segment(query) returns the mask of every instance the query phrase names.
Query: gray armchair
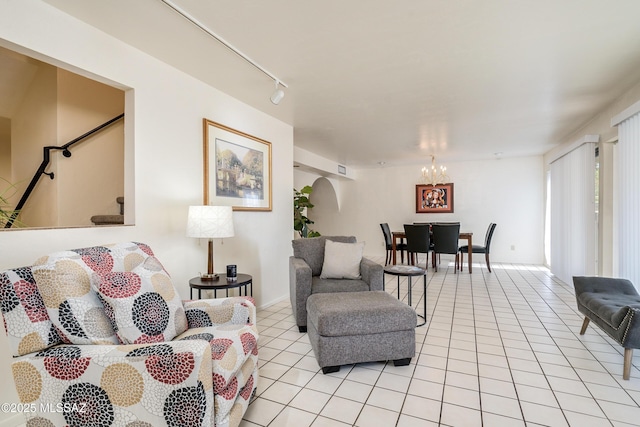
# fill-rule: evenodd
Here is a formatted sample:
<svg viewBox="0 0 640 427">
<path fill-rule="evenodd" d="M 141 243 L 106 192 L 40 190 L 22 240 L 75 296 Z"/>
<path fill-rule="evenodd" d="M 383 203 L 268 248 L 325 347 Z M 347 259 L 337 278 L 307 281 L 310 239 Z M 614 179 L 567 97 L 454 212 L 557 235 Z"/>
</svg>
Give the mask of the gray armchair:
<svg viewBox="0 0 640 427">
<path fill-rule="evenodd" d="M 297 239 L 292 241 L 294 255 L 290 257 L 289 263 L 290 279 L 290 296 L 293 313 L 300 332 L 307 332 L 307 316 L 306 305 L 307 299 L 311 294 L 320 293 L 368 291 L 383 290 L 383 266 L 363 257 L 360 266 L 361 279 L 324 279 L 320 277 L 324 263 L 325 243 L 327 239 L 337 242 L 346 243 L 356 243 L 356 238 L 352 236 L 323 236 L 315 238 Z"/>
</svg>

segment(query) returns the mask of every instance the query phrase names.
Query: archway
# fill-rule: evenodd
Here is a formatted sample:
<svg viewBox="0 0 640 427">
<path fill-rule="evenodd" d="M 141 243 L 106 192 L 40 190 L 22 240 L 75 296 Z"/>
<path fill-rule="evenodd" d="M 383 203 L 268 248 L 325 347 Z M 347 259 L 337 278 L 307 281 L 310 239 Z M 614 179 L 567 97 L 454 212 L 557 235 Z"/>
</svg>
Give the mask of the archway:
<svg viewBox="0 0 640 427">
<path fill-rule="evenodd" d="M 308 216 L 314 223 L 312 228 L 324 235 L 333 235 L 340 234 L 340 228 L 338 219 L 340 211 L 336 190 L 332 182 L 328 178 L 320 177 L 312 185 L 313 190 L 310 199 L 315 208 L 309 209 Z"/>
</svg>

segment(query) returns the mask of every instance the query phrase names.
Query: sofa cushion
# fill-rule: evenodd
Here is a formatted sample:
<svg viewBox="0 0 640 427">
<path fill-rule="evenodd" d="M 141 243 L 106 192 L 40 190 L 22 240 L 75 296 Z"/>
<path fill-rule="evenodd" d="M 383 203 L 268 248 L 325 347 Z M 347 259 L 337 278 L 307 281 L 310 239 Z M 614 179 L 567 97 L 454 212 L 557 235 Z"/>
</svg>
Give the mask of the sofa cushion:
<svg viewBox="0 0 640 427">
<path fill-rule="evenodd" d="M 32 269 L 38 290 L 43 300 L 50 318 L 62 336 L 64 342 L 81 345 L 88 344 L 119 344 L 119 340 L 104 310 L 104 306 L 91 286 L 91 281 L 94 276 L 99 276 L 105 268 L 109 268 L 113 264 L 107 247 L 94 247 L 57 252 L 40 258 L 34 264 Z"/>
<path fill-rule="evenodd" d="M 363 280 L 335 279 L 322 279 L 319 277 L 312 277 L 311 294 L 320 293 L 350 292 L 370 291 L 371 290 L 368 284 Z"/>
<path fill-rule="evenodd" d="M 187 329 L 187 321 L 181 299 L 165 269 L 147 246 L 134 243 L 125 243 L 109 247 L 114 261 L 114 269 L 95 277 L 93 285 L 105 305 L 105 310 L 114 324 L 119 339 L 124 343 L 143 343 L 168 341 Z"/>
<path fill-rule="evenodd" d="M 634 295 L 612 293 L 600 292 L 583 292 L 577 296 L 578 301 L 610 326 L 617 329 L 629 311 L 629 307 L 640 309 L 640 296 Z"/>
<path fill-rule="evenodd" d="M 364 248 L 364 242 L 354 243 L 345 243 L 328 240 L 325 243 L 325 251 L 323 265 L 320 277 L 323 279 L 361 279 L 360 269 Z"/>
<path fill-rule="evenodd" d="M 319 276 L 321 273 L 324 261 L 324 255 L 325 241 L 328 239 L 336 242 L 351 243 L 355 243 L 357 239 L 353 236 L 323 236 L 314 238 L 293 239 L 292 244 L 294 257 L 303 259 L 310 267 L 312 271 L 312 276 Z"/>
<path fill-rule="evenodd" d="M 39 409 L 31 412 L 25 411 L 26 423 L 21 425 L 36 426 L 126 426 L 130 427 L 167 426 L 213 426 L 213 407 L 210 347 L 204 342 L 170 342 L 156 345 L 64 345 L 48 349 L 13 361 L 11 368 L 21 402 Z M 56 405 L 65 405 L 65 410 L 56 410 Z"/>
<path fill-rule="evenodd" d="M 57 330 L 53 324 L 38 290 L 30 267 L 22 267 L 0 272 L 0 307 L 4 320 L 4 324 L 13 356 L 19 356 L 45 349 L 57 344 L 61 344 L 62 340 Z"/>
</svg>

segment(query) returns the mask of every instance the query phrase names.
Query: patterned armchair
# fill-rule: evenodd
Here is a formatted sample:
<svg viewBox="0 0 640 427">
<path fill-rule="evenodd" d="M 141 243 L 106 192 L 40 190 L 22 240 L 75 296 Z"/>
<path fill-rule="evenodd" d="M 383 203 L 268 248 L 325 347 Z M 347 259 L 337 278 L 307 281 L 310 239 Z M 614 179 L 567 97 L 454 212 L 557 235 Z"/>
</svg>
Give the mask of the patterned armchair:
<svg viewBox="0 0 640 427">
<path fill-rule="evenodd" d="M 209 300 L 181 301 L 168 275 L 149 247 L 143 244 L 130 242 L 55 253 L 37 260 L 33 266 L 13 269 L 0 273 L 0 306 L 13 355 L 12 372 L 20 401 L 25 406 L 26 426 L 210 426 L 225 427 L 239 424 L 257 385 L 258 337 L 255 306 L 251 298 L 239 297 Z"/>
</svg>

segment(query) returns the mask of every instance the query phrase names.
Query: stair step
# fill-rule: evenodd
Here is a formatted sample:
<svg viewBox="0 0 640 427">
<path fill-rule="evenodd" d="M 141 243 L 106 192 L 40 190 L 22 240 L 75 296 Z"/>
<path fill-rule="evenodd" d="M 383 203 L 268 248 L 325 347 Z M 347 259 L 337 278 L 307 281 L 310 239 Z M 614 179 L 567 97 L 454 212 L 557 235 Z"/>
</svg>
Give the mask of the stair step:
<svg viewBox="0 0 640 427">
<path fill-rule="evenodd" d="M 119 204 L 120 210 L 120 215 L 96 215 L 91 217 L 91 222 L 95 225 L 105 225 L 124 224 L 124 196 L 118 196 L 115 201 Z"/>
<path fill-rule="evenodd" d="M 96 215 L 91 217 L 91 220 L 94 225 L 105 225 L 124 224 L 124 215 Z"/>
<path fill-rule="evenodd" d="M 120 196 L 116 198 L 117 203 L 120 205 L 120 215 L 123 215 L 124 213 L 124 197 L 122 196 Z"/>
</svg>

